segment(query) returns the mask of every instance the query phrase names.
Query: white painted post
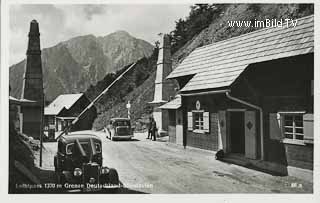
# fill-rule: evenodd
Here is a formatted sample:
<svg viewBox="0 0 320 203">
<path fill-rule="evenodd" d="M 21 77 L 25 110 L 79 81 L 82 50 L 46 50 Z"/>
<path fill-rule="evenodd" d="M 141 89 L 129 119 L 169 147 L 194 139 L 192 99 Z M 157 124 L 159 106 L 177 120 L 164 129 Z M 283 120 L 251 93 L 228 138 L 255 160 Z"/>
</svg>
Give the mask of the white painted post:
<svg viewBox="0 0 320 203">
<path fill-rule="evenodd" d="M 128 117 L 130 120 L 130 107 L 131 109 L 130 99 L 126 105 L 127 110 L 128 108 Z"/>
</svg>

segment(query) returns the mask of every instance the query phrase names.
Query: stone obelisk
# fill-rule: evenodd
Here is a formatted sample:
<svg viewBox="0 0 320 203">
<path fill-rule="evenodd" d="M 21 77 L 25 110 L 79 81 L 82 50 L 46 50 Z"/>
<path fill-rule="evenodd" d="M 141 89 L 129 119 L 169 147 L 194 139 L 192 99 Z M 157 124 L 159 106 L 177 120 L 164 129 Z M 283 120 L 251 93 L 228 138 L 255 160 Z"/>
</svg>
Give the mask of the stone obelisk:
<svg viewBox="0 0 320 203">
<path fill-rule="evenodd" d="M 154 100 L 149 103 L 153 104 L 153 116 L 157 124 L 158 130 L 159 135 L 162 136 L 167 135 L 168 127 L 168 122 L 169 118 L 167 110 L 163 110 L 158 107 L 169 101 L 171 97 L 175 95 L 174 90 L 174 85 L 171 80 L 166 80 L 166 78 L 172 70 L 171 51 L 170 37 L 167 33 L 163 35 L 159 35 L 161 36 L 159 47 L 156 75 L 155 84 Z"/>
<path fill-rule="evenodd" d="M 42 126 L 44 107 L 43 79 L 42 70 L 42 66 L 40 44 L 40 40 L 39 25 L 36 20 L 32 20 L 30 24 L 30 29 L 28 37 L 29 37 L 28 46 L 26 54 L 26 62 L 24 75 L 23 82 L 22 94 L 21 98 L 23 99 L 35 101 L 29 105 L 21 107 L 21 117 L 22 129 L 21 129 L 23 133 L 36 139 L 40 139 L 40 133 L 42 133 Z"/>
</svg>

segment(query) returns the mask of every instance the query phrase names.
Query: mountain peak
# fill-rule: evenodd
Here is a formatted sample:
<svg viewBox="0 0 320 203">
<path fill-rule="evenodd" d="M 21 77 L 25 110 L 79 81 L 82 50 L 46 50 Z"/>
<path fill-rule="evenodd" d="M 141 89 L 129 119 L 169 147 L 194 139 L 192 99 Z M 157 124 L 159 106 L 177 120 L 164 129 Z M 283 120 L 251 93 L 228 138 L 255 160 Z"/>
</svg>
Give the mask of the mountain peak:
<svg viewBox="0 0 320 203">
<path fill-rule="evenodd" d="M 116 31 L 105 36 L 104 38 L 112 37 L 121 38 L 134 38 L 134 37 L 130 35 L 127 31 L 123 30 L 119 30 L 117 31 Z"/>
<path fill-rule="evenodd" d="M 48 48 L 43 52 L 42 61 L 43 72 L 47 77 L 44 78 L 44 84 L 47 100 L 52 100 L 57 96 L 61 94 L 84 91 L 90 86 L 101 80 L 107 73 L 115 72 L 123 67 L 136 61 L 143 57 L 152 55 L 153 47 L 150 43 L 146 43 L 142 40 L 139 40 L 125 31 L 121 30 L 108 35 L 104 37 L 96 37 L 92 34 L 75 37 L 60 43 L 58 45 Z M 10 83 L 13 95 L 17 97 L 21 94 L 22 81 L 24 68 L 24 63 L 19 63 L 10 68 Z"/>
<path fill-rule="evenodd" d="M 118 30 L 113 33 L 112 34 L 124 35 L 128 35 L 131 36 L 127 31 L 123 30 Z"/>
</svg>

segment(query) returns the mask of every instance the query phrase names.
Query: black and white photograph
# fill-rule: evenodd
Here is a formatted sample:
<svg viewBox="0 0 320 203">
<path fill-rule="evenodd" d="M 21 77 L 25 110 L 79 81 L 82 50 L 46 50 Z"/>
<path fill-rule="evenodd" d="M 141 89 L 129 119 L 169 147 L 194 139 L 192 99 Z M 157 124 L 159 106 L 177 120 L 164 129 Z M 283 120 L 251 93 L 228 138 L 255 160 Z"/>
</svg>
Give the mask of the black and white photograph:
<svg viewBox="0 0 320 203">
<path fill-rule="evenodd" d="M 315 148 L 320 142 L 316 132 L 316 98 L 319 93 L 315 76 L 316 59 L 315 54 L 315 27 L 319 20 L 315 2 L 234 2 L 214 1 L 204 2 L 192 1 L 147 3 L 90 1 L 81 2 L 29 1 L 1 1 L 1 102 L 1 110 L 5 109 L 1 119 L 2 144 L 7 155 L 5 165 L 1 166 L 6 173 L 1 184 L 7 186 L 5 191 L 8 195 L 23 194 L 48 194 L 63 195 L 80 194 L 114 196 L 129 194 L 143 195 L 158 194 L 172 195 L 176 194 L 221 195 L 226 198 L 231 194 L 299 194 L 316 195 L 317 166 Z M 310 202 L 316 202 L 315 196 L 310 196 Z"/>
</svg>

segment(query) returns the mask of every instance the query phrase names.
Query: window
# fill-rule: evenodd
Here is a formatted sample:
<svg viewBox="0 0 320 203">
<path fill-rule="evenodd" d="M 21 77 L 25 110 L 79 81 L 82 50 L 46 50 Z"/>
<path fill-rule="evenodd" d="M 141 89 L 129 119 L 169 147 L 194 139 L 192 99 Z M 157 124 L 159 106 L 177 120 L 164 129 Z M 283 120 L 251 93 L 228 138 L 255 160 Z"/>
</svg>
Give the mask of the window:
<svg viewBox="0 0 320 203">
<path fill-rule="evenodd" d="M 50 125 L 54 125 L 55 123 L 55 118 L 51 116 L 49 117 L 48 118 L 48 124 Z"/>
<path fill-rule="evenodd" d="M 197 130 L 202 130 L 204 129 L 204 125 L 203 112 L 195 112 L 194 115 L 194 129 Z"/>
<path fill-rule="evenodd" d="M 188 112 L 188 130 L 191 131 L 198 133 L 209 133 L 209 112 L 199 111 L 191 111 L 193 112 Z"/>
<path fill-rule="evenodd" d="M 90 154 L 89 143 L 85 142 L 82 142 L 80 143 L 83 149 L 86 153 Z M 71 143 L 67 145 L 66 148 L 66 153 L 70 155 L 71 153 L 72 155 L 74 145 L 75 144 Z M 99 143 L 95 143 L 96 152 L 99 153 L 101 153 L 101 145 Z"/>
<path fill-rule="evenodd" d="M 62 142 L 60 140 L 58 143 L 58 150 L 59 152 L 64 154 L 65 150 L 64 152 L 64 146 Z"/>
<path fill-rule="evenodd" d="M 115 122 L 115 126 L 125 126 L 123 127 L 127 126 L 130 126 L 130 122 L 125 120 L 121 121 L 117 121 Z"/>
<path fill-rule="evenodd" d="M 283 120 L 284 124 L 283 127 L 284 137 L 288 139 L 298 140 L 302 140 L 304 139 L 303 120 L 303 115 L 301 114 L 286 114 L 284 115 L 283 116 Z"/>
</svg>

